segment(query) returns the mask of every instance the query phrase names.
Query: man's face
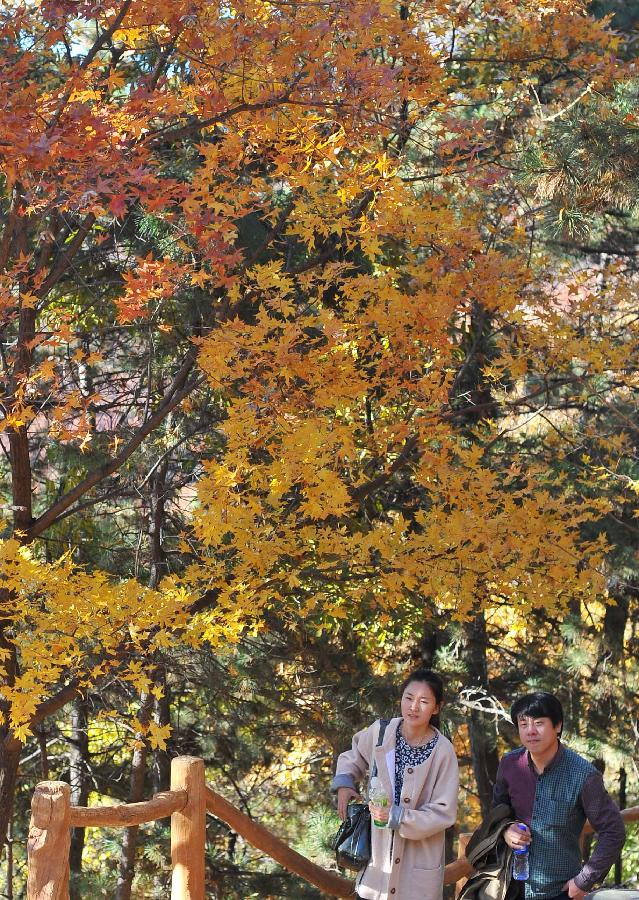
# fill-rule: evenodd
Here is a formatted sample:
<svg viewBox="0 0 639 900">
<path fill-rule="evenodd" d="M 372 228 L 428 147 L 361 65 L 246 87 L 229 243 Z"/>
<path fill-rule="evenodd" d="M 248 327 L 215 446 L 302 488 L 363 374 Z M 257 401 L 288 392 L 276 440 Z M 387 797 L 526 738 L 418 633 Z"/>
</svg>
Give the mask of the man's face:
<svg viewBox="0 0 639 900">
<path fill-rule="evenodd" d="M 554 725 L 549 717 L 534 717 L 521 715 L 518 719 L 518 730 L 521 743 L 532 755 L 542 755 L 555 747 L 562 727 L 562 723 Z"/>
</svg>

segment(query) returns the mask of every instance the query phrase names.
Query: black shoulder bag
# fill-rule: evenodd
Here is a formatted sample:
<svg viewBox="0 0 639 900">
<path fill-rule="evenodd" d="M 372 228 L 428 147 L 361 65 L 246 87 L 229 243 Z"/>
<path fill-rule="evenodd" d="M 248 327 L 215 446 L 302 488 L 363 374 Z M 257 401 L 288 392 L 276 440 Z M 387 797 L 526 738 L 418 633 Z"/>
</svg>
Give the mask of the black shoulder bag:
<svg viewBox="0 0 639 900">
<path fill-rule="evenodd" d="M 339 828 L 333 844 L 338 866 L 350 869 L 359 870 L 369 862 L 371 855 L 371 818 L 368 803 L 352 802 L 348 805 L 346 818 Z M 380 720 L 380 727 L 376 747 L 381 746 L 389 720 Z M 377 764 L 374 760 L 370 777 L 371 779 L 377 775 Z"/>
</svg>

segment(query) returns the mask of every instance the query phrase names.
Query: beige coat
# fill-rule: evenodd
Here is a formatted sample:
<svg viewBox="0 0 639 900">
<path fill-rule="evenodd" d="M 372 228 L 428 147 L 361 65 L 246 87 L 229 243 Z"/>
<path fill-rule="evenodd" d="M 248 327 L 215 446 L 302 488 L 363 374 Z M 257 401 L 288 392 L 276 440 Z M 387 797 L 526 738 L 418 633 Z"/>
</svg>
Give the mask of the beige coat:
<svg viewBox="0 0 639 900">
<path fill-rule="evenodd" d="M 457 759 L 451 742 L 439 732 L 439 738 L 429 758 L 419 766 L 406 768 L 399 808 L 393 811 L 401 816 L 398 829 L 372 827 L 372 859 L 357 877 L 356 887 L 359 896 L 368 900 L 441 900 L 443 889 L 444 855 L 444 831 L 456 821 L 459 779 Z M 401 719 L 395 718 L 388 723 L 382 746 L 376 747 L 379 730 L 379 721 L 354 735 L 351 749 L 338 757 L 334 787 L 363 783 L 374 753 L 379 775 L 390 797 L 394 797 L 396 732 Z"/>
</svg>

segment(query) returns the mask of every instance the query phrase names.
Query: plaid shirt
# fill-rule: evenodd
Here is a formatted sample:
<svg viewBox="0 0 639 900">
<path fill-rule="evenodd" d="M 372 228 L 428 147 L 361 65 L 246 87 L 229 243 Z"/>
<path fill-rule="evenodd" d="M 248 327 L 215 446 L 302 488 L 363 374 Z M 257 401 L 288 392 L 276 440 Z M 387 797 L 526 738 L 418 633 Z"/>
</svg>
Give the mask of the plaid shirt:
<svg viewBox="0 0 639 900">
<path fill-rule="evenodd" d="M 532 838 L 530 849 L 530 876 L 525 887 L 525 900 L 547 900 L 561 894 L 565 883 L 572 878 L 580 889 L 587 891 L 604 876 L 619 854 L 625 838 L 623 821 L 616 806 L 605 790 L 601 774 L 586 760 L 560 743 L 558 752 L 541 775 L 537 772 L 526 750 L 521 748 L 505 755 L 500 764 L 494 791 L 494 803 L 510 803 L 516 817 L 530 826 Z M 587 818 L 599 835 L 597 845 L 586 865 L 582 865 L 580 836 Z"/>
</svg>

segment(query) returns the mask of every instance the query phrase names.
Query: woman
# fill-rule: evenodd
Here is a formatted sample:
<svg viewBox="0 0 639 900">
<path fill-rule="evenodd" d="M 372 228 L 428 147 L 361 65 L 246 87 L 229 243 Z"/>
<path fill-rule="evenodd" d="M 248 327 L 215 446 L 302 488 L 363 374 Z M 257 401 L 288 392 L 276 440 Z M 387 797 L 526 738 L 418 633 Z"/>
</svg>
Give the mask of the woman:
<svg viewBox="0 0 639 900">
<path fill-rule="evenodd" d="M 338 813 L 343 821 L 350 800 L 358 797 L 357 786 L 377 762 L 377 773 L 390 799 L 389 806 L 369 804 L 373 819 L 387 823 L 385 827 L 371 827 L 371 861 L 358 874 L 356 882 L 357 896 L 366 900 L 442 900 L 443 886 L 445 828 L 455 824 L 459 781 L 457 759 L 451 743 L 435 726 L 443 701 L 443 684 L 441 678 L 431 670 L 417 669 L 405 680 L 401 694 L 401 717 L 390 719 L 380 746 L 376 747 L 381 723 L 377 721 L 353 737 L 352 748 L 339 756 L 332 790 L 337 791 Z"/>
</svg>

